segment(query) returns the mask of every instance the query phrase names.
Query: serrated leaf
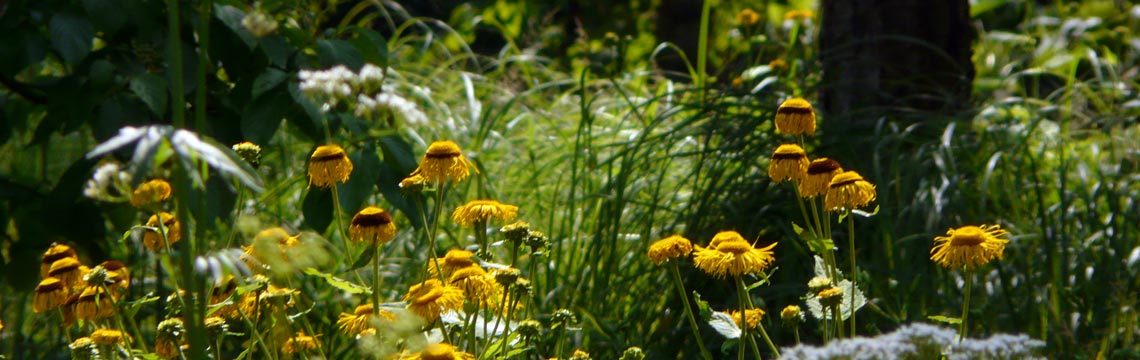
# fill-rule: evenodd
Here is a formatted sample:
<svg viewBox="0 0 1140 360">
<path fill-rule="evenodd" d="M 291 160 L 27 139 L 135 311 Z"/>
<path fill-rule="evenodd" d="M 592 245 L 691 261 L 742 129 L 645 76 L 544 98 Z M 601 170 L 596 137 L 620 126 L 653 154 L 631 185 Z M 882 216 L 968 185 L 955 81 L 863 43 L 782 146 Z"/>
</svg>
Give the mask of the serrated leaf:
<svg viewBox="0 0 1140 360">
<path fill-rule="evenodd" d="M 268 68 L 263 72 L 253 81 L 251 92 L 253 98 L 257 98 L 266 92 L 276 87 L 289 77 L 288 74 L 280 70 L 273 68 Z"/>
<path fill-rule="evenodd" d="M 325 273 L 313 268 L 306 268 L 302 271 L 306 274 L 322 278 L 329 284 L 336 288 L 351 294 L 364 294 L 369 295 L 373 292 L 366 287 L 341 279 L 330 274 Z"/>
<path fill-rule="evenodd" d="M 935 315 L 933 316 L 928 316 L 927 319 L 937 322 L 945 323 L 955 325 L 961 324 L 961 319 L 956 317 L 951 317 L 939 315 Z"/>
</svg>

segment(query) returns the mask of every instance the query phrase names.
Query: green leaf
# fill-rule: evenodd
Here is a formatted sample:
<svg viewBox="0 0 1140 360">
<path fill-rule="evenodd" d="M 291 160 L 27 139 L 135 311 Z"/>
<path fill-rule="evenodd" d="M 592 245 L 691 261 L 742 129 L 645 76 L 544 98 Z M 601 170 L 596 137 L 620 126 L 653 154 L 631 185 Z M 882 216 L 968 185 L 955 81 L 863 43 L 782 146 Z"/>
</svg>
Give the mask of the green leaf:
<svg viewBox="0 0 1140 360">
<path fill-rule="evenodd" d="M 389 63 L 389 55 L 387 42 L 382 35 L 375 31 L 367 28 L 355 28 L 355 31 L 358 36 L 350 40 L 350 41 L 361 54 L 364 60 L 385 69 Z"/>
<path fill-rule="evenodd" d="M 230 5 L 214 5 L 214 9 L 215 17 L 219 20 L 245 43 L 250 50 L 257 44 L 257 38 L 251 33 L 241 24 L 242 20 L 245 16 L 245 13 L 239 9 Z"/>
<path fill-rule="evenodd" d="M 369 265 L 376 251 L 375 246 L 371 246 L 358 256 L 351 266 L 350 270 L 362 268 Z"/>
<path fill-rule="evenodd" d="M 127 13 L 122 10 L 120 2 L 115 0 L 82 0 L 83 6 L 88 14 L 88 18 L 92 20 L 98 28 L 98 30 L 108 35 L 112 35 L 122 28 L 127 21 Z"/>
<path fill-rule="evenodd" d="M 273 65 L 284 68 L 288 66 L 289 56 L 296 50 L 282 37 L 277 35 L 265 36 L 267 37 L 260 38 L 260 48 L 267 58 L 271 61 Z"/>
<path fill-rule="evenodd" d="M 961 319 L 956 317 L 951 317 L 939 315 L 935 315 L 933 316 L 928 316 L 927 318 L 932 321 L 950 324 L 957 325 L 961 323 Z"/>
<path fill-rule="evenodd" d="M 360 52 L 348 41 L 332 39 L 334 40 L 318 40 L 317 47 L 318 60 L 321 66 L 325 68 L 330 68 L 339 65 L 343 65 L 354 71 L 359 71 L 364 62 Z"/>
<path fill-rule="evenodd" d="M 160 117 L 164 115 L 168 100 L 166 80 L 157 75 L 151 74 L 140 74 L 130 81 L 130 88 L 150 109 L 154 114 Z"/>
<path fill-rule="evenodd" d="M 280 70 L 273 68 L 267 68 L 265 72 L 261 73 L 253 82 L 251 91 L 252 95 L 252 98 L 258 98 L 263 94 L 276 87 L 288 78 L 288 74 Z"/>
<path fill-rule="evenodd" d="M 329 226 L 333 219 L 333 205 L 332 192 L 328 189 L 316 187 L 310 187 L 302 204 L 302 213 L 304 216 L 304 224 L 309 227 L 323 233 Z"/>
<path fill-rule="evenodd" d="M 255 99 L 243 110 L 241 121 L 241 129 L 242 135 L 246 140 L 261 144 L 267 144 L 272 137 L 277 131 L 288 112 L 292 102 L 286 88 L 279 87 Z"/>
<path fill-rule="evenodd" d="M 835 245 L 833 240 L 829 238 L 812 238 L 806 240 L 810 250 L 814 253 L 818 254 L 822 254 L 830 249 L 834 249 Z"/>
<path fill-rule="evenodd" d="M 143 306 L 157 302 L 161 298 L 157 296 L 151 296 L 147 297 L 145 296 L 133 301 L 126 301 L 122 303 L 122 311 L 124 316 L 130 317 L 134 317 Z"/>
<path fill-rule="evenodd" d="M 351 294 L 371 294 L 371 290 L 364 286 L 359 285 L 337 277 L 330 274 L 325 273 L 313 268 L 306 268 L 302 271 L 306 274 L 322 278 L 329 284 L 336 288 Z"/>
<path fill-rule="evenodd" d="M 95 34 L 93 25 L 86 19 L 73 14 L 60 13 L 53 16 L 49 24 L 51 43 L 67 63 L 74 65 L 82 61 L 91 51 Z"/>
<path fill-rule="evenodd" d="M 354 165 L 354 169 L 348 181 L 339 188 L 340 203 L 345 212 L 354 213 L 363 207 L 365 203 L 375 191 L 381 165 L 381 161 L 374 144 L 368 142 L 364 147 L 350 154 L 350 159 Z"/>
<path fill-rule="evenodd" d="M 803 235 L 804 229 L 797 224 L 795 224 L 794 222 L 792 223 L 793 229 L 795 234 L 802 237 Z"/>
</svg>

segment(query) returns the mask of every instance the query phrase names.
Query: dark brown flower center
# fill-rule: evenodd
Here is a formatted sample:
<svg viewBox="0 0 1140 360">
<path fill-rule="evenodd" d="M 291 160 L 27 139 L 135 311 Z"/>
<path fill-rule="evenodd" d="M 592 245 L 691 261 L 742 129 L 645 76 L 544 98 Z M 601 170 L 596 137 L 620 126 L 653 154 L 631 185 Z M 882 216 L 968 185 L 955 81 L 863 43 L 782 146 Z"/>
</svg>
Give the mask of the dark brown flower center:
<svg viewBox="0 0 1140 360">
<path fill-rule="evenodd" d="M 359 214 L 352 219 L 352 225 L 364 227 L 378 227 L 387 225 L 392 222 L 391 216 L 386 212 L 377 212 L 379 213 L 363 214 Z"/>
<path fill-rule="evenodd" d="M 326 162 L 345 159 L 348 156 L 343 152 L 338 151 L 331 154 L 321 155 L 317 156 L 313 156 L 311 159 L 312 162 L 317 163 Z"/>
<path fill-rule="evenodd" d="M 817 159 L 809 164 L 807 171 L 807 174 L 812 175 L 816 175 L 828 173 L 835 171 L 841 168 L 838 162 L 830 159 Z"/>
<path fill-rule="evenodd" d="M 792 105 L 787 105 L 778 107 L 777 114 L 811 114 L 813 111 L 813 109 L 809 107 L 805 108 L 806 107 L 799 107 Z"/>
</svg>

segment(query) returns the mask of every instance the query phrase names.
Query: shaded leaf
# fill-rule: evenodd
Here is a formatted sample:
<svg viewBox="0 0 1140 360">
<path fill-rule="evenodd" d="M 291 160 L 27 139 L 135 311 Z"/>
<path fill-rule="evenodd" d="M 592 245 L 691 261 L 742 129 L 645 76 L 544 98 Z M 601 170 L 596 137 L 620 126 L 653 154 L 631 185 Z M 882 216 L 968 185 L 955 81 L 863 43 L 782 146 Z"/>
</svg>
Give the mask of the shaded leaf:
<svg viewBox="0 0 1140 360">
<path fill-rule="evenodd" d="M 325 273 L 313 268 L 306 268 L 302 271 L 306 274 L 322 278 L 330 285 L 336 288 L 351 294 L 371 294 L 371 290 L 364 286 L 359 285 L 337 277 L 330 274 Z"/>
<path fill-rule="evenodd" d="M 332 222 L 333 203 L 332 192 L 328 189 L 316 187 L 310 187 L 302 203 L 302 212 L 304 216 L 304 224 L 309 227 L 319 232 L 324 232 Z"/>
<path fill-rule="evenodd" d="M 334 39 L 332 40 L 318 40 L 317 45 L 318 61 L 323 68 L 330 68 L 339 65 L 343 65 L 354 71 L 359 71 L 363 65 L 364 61 L 360 53 L 352 44 L 347 41 Z"/>
<path fill-rule="evenodd" d="M 157 75 L 144 73 L 133 78 L 130 82 L 130 88 L 150 109 L 154 114 L 160 117 L 164 115 L 168 100 L 166 80 Z"/>
<path fill-rule="evenodd" d="M 94 35 L 94 27 L 87 19 L 73 14 L 60 13 L 53 16 L 49 23 L 50 35 L 52 45 L 60 54 L 67 63 L 74 65 L 82 61 L 92 50 Z"/>
<path fill-rule="evenodd" d="M 256 98 L 244 109 L 241 120 L 241 133 L 246 140 L 265 145 L 277 131 L 288 112 L 292 101 L 287 91 L 283 86 Z"/>
</svg>

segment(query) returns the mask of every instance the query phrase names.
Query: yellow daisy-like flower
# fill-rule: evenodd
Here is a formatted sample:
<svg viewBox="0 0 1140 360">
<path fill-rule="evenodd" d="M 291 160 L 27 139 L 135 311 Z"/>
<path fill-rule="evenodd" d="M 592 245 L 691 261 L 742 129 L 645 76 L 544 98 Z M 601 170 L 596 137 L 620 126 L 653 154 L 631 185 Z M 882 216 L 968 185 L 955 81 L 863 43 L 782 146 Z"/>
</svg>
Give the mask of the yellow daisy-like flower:
<svg viewBox="0 0 1140 360">
<path fill-rule="evenodd" d="M 448 281 L 449 284 L 463 290 L 465 298 L 480 306 L 484 307 L 489 306 L 498 301 L 502 293 L 502 289 L 494 277 L 490 275 L 479 265 L 473 265 L 455 271 L 450 277 Z"/>
<path fill-rule="evenodd" d="M 167 181 L 160 179 L 153 179 L 140 184 L 132 193 L 130 200 L 131 205 L 135 207 L 139 207 L 150 204 L 158 203 L 166 200 L 170 198 L 172 191 L 171 186 Z"/>
<path fill-rule="evenodd" d="M 429 324 L 434 322 L 440 318 L 440 314 L 447 310 L 458 310 L 462 308 L 464 298 L 463 295 L 463 290 L 456 287 L 442 284 L 438 279 L 432 278 L 422 283 L 412 286 L 404 298 L 404 301 L 408 302 L 407 308 L 422 318 Z"/>
<path fill-rule="evenodd" d="M 801 310 L 799 306 L 795 305 L 788 305 L 780 312 L 781 319 L 786 325 L 793 326 L 803 321 L 803 315 Z"/>
<path fill-rule="evenodd" d="M 489 222 L 492 218 L 504 222 L 514 221 L 518 214 L 518 207 L 513 205 L 505 204 L 492 200 L 475 200 L 457 208 L 452 215 L 452 220 L 457 224 L 463 226 L 471 226 L 478 221 Z"/>
<path fill-rule="evenodd" d="M 831 159 L 825 157 L 811 161 L 806 170 L 805 175 L 799 185 L 800 196 L 804 198 L 812 198 L 822 195 L 826 195 L 832 179 L 844 171 L 839 163 Z"/>
<path fill-rule="evenodd" d="M 447 252 L 443 258 L 438 258 L 428 261 L 428 268 L 430 277 L 439 278 L 439 269 L 435 267 L 438 261 L 438 267 L 443 269 L 443 275 L 445 278 L 450 277 L 454 271 L 460 269 L 475 265 L 476 263 L 473 259 L 474 253 L 466 250 L 458 249 L 452 249 Z"/>
<path fill-rule="evenodd" d="M 831 287 L 825 289 L 821 291 L 816 295 L 820 300 L 821 305 L 826 307 L 830 307 L 839 305 L 843 298 L 843 289 L 836 287 Z"/>
<path fill-rule="evenodd" d="M 166 240 L 171 246 L 181 240 L 181 224 L 172 214 L 165 212 L 160 212 L 159 214 L 151 216 L 146 224 L 148 228 L 159 229 L 159 219 L 161 216 L 162 225 L 166 231 Z M 163 236 L 155 230 L 149 229 L 144 229 L 143 241 L 144 245 L 153 252 L 159 252 L 164 251 L 167 244 L 163 242 Z"/>
<path fill-rule="evenodd" d="M 748 329 L 753 329 L 758 326 L 762 316 L 767 313 L 762 309 L 754 308 L 752 309 L 746 309 L 744 318 L 748 319 L 747 320 Z M 729 312 L 729 314 L 738 327 L 743 328 L 741 312 L 736 310 L 734 310 Z"/>
<path fill-rule="evenodd" d="M 785 144 L 779 146 L 775 151 L 771 157 L 768 168 L 768 174 L 773 182 L 778 183 L 791 180 L 799 181 L 805 177 L 809 164 L 806 153 L 799 145 L 793 144 Z"/>
<path fill-rule="evenodd" d="M 69 294 L 69 287 L 57 278 L 49 277 L 42 280 L 36 288 L 33 306 L 33 311 L 36 313 L 52 310 L 57 308 L 65 303 Z"/>
<path fill-rule="evenodd" d="M 659 265 L 668 260 L 688 256 L 692 253 L 693 248 L 690 240 L 679 235 L 673 235 L 657 241 L 650 245 L 648 252 L 648 256 L 655 264 Z"/>
<path fill-rule="evenodd" d="M 46 278 L 50 276 L 49 272 L 54 262 L 63 258 L 68 257 L 78 259 L 74 250 L 68 245 L 53 243 L 42 257 L 40 271 L 41 278 Z"/>
<path fill-rule="evenodd" d="M 976 226 L 971 225 L 948 230 L 946 236 L 938 236 L 934 238 L 935 245 L 932 250 L 932 260 L 947 268 L 963 268 L 972 269 L 978 266 L 983 265 L 994 259 L 1001 259 L 1007 240 L 1002 238 L 1009 233 L 997 224 Z"/>
<path fill-rule="evenodd" d="M 260 146 L 251 142 L 245 141 L 232 146 L 232 150 L 240 157 L 253 167 L 258 168 L 260 164 L 262 150 Z"/>
<path fill-rule="evenodd" d="M 694 254 L 694 263 L 697 268 L 710 275 L 720 278 L 761 272 L 775 260 L 771 250 L 777 243 L 773 243 L 765 248 L 756 249 L 750 244 L 738 233 L 734 231 L 723 231 L 714 236 L 709 248 L 698 246 Z"/>
<path fill-rule="evenodd" d="M 298 332 L 295 336 L 288 339 L 282 347 L 282 352 L 288 354 L 292 354 L 300 352 L 308 352 L 316 349 L 321 345 L 317 341 L 314 336 L 305 335 L 305 332 Z"/>
<path fill-rule="evenodd" d="M 395 321 L 395 314 L 389 311 L 381 309 L 377 312 L 374 308 L 372 303 L 367 303 L 356 307 L 353 314 L 344 313 L 340 313 L 337 323 L 339 329 L 349 335 L 358 335 L 367 330 L 373 328 L 369 321 L 374 313 L 381 319 L 388 322 Z"/>
<path fill-rule="evenodd" d="M 758 23 L 760 19 L 760 15 L 751 9 L 745 9 L 738 13 L 736 18 L 738 23 L 742 26 L 752 26 Z"/>
<path fill-rule="evenodd" d="M 350 226 L 350 239 L 360 242 L 367 242 L 373 244 L 384 244 L 392 240 L 396 234 L 396 227 L 390 214 L 384 210 L 374 206 L 369 206 L 356 213 L 352 219 Z"/>
<path fill-rule="evenodd" d="M 785 101 L 778 107 L 775 119 L 777 132 L 784 135 L 801 135 L 805 134 L 810 136 L 814 135 L 816 124 L 816 116 L 813 107 L 809 102 L 802 98 L 793 98 Z"/>
<path fill-rule="evenodd" d="M 587 352 L 583 350 L 579 349 L 576 349 L 569 358 L 568 360 L 592 360 L 592 359 L 591 355 Z"/>
<path fill-rule="evenodd" d="M 832 211 L 837 211 L 841 208 L 849 209 L 853 209 L 867 205 L 876 198 L 876 193 L 874 185 L 864 180 L 857 172 L 851 171 L 846 171 L 832 178 L 825 200 L 825 204 L 826 208 Z"/>
<path fill-rule="evenodd" d="M 66 257 L 53 262 L 48 272 L 48 276 L 57 278 L 69 288 L 78 287 L 83 285 L 82 278 L 85 272 L 81 263 L 76 258 Z"/>
<path fill-rule="evenodd" d="M 114 315 L 115 308 L 112 296 L 104 291 L 103 287 L 89 286 L 84 289 L 79 295 L 74 307 L 74 314 L 78 320 L 91 320 L 105 318 Z"/>
<path fill-rule="evenodd" d="M 419 174 L 414 174 L 402 180 L 399 185 L 401 191 L 408 192 L 418 192 L 422 191 L 425 186 L 429 184 L 426 178 Z"/>
<path fill-rule="evenodd" d="M 418 353 L 406 354 L 399 359 L 404 360 L 473 360 L 477 358 L 473 355 L 462 351 L 458 351 L 456 347 L 452 345 L 444 343 L 435 343 L 428 345 Z"/>
<path fill-rule="evenodd" d="M 308 171 L 308 175 L 310 179 L 310 186 L 314 185 L 327 188 L 333 186 L 337 183 L 346 183 L 353 169 L 353 165 L 344 149 L 337 145 L 324 145 L 318 147 L 311 156 Z"/>
<path fill-rule="evenodd" d="M 130 337 L 121 331 L 110 329 L 97 329 L 89 336 L 96 345 L 111 345 L 123 343 L 125 341 L 129 341 Z"/>
<path fill-rule="evenodd" d="M 430 183 L 440 184 L 448 180 L 455 182 L 460 182 L 468 177 L 470 164 L 456 143 L 451 141 L 438 141 L 432 143 L 428 148 L 419 166 L 411 175 L 413 176 L 418 175 Z"/>
</svg>

